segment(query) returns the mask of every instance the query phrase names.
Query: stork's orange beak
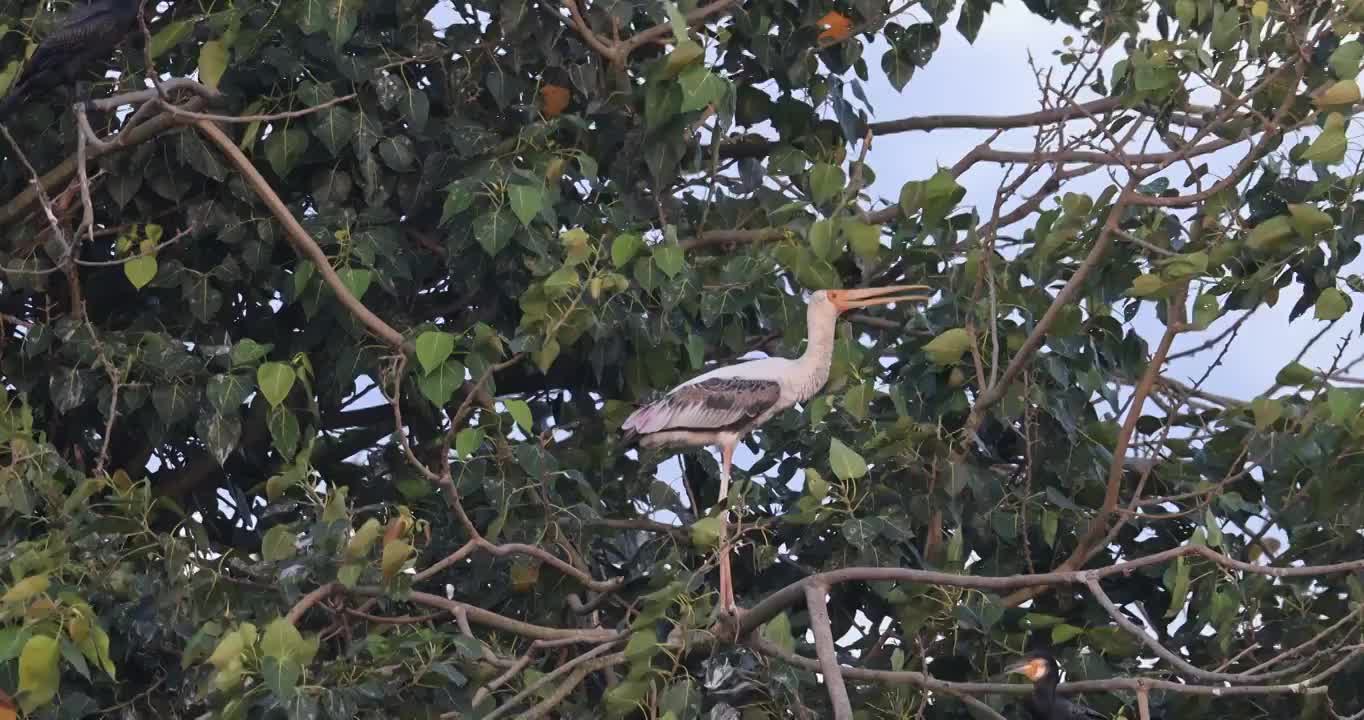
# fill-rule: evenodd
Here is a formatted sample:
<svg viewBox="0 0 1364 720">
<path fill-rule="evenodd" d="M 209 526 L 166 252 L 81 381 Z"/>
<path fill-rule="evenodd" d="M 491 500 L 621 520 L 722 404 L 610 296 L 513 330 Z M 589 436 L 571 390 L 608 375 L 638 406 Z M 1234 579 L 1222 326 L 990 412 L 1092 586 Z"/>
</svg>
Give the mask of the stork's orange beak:
<svg viewBox="0 0 1364 720">
<path fill-rule="evenodd" d="M 873 288 L 826 291 L 829 298 L 840 312 L 855 308 L 911 301 L 928 301 L 931 296 L 923 295 L 901 294 L 910 291 L 931 291 L 932 287 L 924 285 L 898 285 Z"/>
</svg>

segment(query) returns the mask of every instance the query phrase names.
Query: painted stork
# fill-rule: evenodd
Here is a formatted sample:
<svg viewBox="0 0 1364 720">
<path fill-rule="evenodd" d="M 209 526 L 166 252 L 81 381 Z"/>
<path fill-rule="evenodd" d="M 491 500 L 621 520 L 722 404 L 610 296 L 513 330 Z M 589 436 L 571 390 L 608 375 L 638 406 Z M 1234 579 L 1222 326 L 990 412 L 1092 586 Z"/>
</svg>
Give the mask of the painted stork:
<svg viewBox="0 0 1364 720">
<path fill-rule="evenodd" d="M 627 444 L 636 441 L 645 448 L 718 446 L 721 452 L 720 501 L 727 499 L 733 455 L 739 440 L 780 412 L 814 396 L 828 380 L 838 316 L 849 309 L 901 302 L 929 300 L 927 296 L 902 294 L 908 291 L 932 289 L 922 285 L 900 285 L 875 288 L 817 291 L 811 295 L 807 305 L 807 348 L 798 359 L 774 357 L 750 360 L 706 372 L 674 388 L 662 398 L 637 409 L 622 423 L 623 441 Z M 728 547 L 727 518 L 721 518 L 724 525 L 720 550 L 720 596 L 722 612 L 736 614 Z"/>
</svg>

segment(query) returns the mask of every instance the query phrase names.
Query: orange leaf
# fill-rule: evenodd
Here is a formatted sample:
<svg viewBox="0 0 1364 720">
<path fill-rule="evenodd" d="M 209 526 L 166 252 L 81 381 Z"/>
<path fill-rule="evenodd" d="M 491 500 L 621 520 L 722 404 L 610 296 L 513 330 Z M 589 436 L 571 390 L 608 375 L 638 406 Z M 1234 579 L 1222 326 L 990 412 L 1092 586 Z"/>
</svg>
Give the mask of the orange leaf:
<svg viewBox="0 0 1364 720">
<path fill-rule="evenodd" d="M 540 92 L 543 100 L 542 109 L 545 116 L 551 118 L 560 114 L 568 106 L 571 96 L 570 91 L 566 88 L 552 84 L 546 84 L 541 87 Z"/>
<path fill-rule="evenodd" d="M 818 26 L 825 29 L 818 36 L 819 40 L 823 41 L 827 40 L 835 42 L 844 40 L 852 34 L 852 23 L 848 17 L 836 11 L 831 11 L 818 20 Z"/>
</svg>

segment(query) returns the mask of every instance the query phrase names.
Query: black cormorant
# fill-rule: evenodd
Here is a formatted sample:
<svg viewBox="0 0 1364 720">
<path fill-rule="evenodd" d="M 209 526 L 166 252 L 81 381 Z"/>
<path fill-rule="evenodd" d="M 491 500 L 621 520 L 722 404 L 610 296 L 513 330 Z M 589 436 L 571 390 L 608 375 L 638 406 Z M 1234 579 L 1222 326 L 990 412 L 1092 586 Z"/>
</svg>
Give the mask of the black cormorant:
<svg viewBox="0 0 1364 720">
<path fill-rule="evenodd" d="M 58 27 L 44 38 L 34 52 L 4 98 L 0 100 L 0 120 L 5 120 L 22 101 L 38 92 L 50 90 L 62 84 L 74 81 L 91 62 L 108 56 L 133 27 L 139 12 L 141 0 L 95 0 L 71 11 Z"/>
<path fill-rule="evenodd" d="M 1023 703 L 1031 720 L 1106 720 L 1106 715 L 1058 696 L 1056 690 L 1060 680 L 1060 668 L 1053 655 L 1046 649 L 1037 649 L 1028 653 L 1022 660 L 1007 668 L 1008 673 L 1022 674 L 1033 682 L 1034 691 Z"/>
</svg>

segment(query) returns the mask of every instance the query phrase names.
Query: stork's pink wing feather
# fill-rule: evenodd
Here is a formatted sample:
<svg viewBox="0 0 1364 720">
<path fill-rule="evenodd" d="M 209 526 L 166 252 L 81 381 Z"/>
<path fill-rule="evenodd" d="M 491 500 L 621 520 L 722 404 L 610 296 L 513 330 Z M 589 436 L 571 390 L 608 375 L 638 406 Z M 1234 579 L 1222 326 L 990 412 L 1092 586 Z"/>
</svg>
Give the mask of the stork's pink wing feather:
<svg viewBox="0 0 1364 720">
<path fill-rule="evenodd" d="M 622 426 L 622 430 L 642 435 L 676 429 L 722 429 L 757 417 L 774 405 L 780 397 L 780 386 L 776 381 L 745 378 L 719 377 L 679 387 L 665 397 L 638 409 L 628 417 Z"/>
</svg>

